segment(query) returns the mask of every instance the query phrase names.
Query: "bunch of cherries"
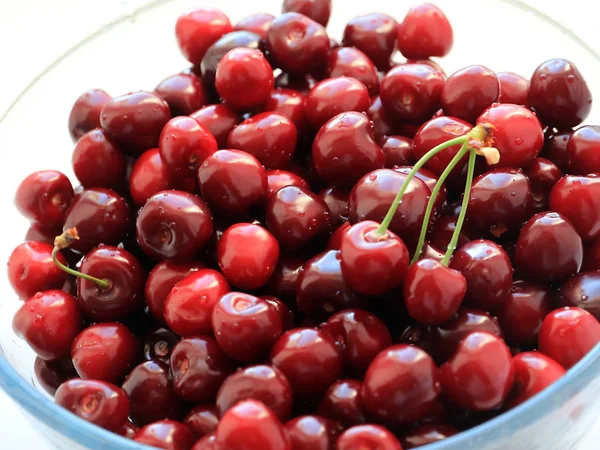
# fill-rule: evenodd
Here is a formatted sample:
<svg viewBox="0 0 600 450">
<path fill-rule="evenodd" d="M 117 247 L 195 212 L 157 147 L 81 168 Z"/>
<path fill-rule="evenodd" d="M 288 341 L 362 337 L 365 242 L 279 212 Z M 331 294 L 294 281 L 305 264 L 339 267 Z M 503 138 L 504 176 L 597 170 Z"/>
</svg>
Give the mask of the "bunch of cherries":
<svg viewBox="0 0 600 450">
<path fill-rule="evenodd" d="M 521 404 L 557 380 L 600 341 L 600 155 L 600 126 L 578 126 L 591 111 L 591 94 L 575 64 L 561 58 L 542 63 L 529 79 L 473 64 L 447 76 L 432 58 L 446 56 L 453 44 L 452 28 L 443 13 L 431 3 L 413 7 L 401 23 L 381 12 L 355 17 L 346 25 L 341 46 L 325 30 L 331 11 L 331 0 L 285 0 L 282 15 L 254 14 L 234 24 L 217 9 L 199 9 L 180 16 L 175 27 L 178 43 L 191 68 L 162 80 L 153 92 L 140 91 L 113 98 L 102 90 L 88 90 L 74 103 L 68 125 L 75 144 L 71 163 L 80 186 L 74 189 L 65 174 L 49 169 L 28 175 L 16 192 L 16 207 L 32 222 L 25 241 L 14 250 L 7 265 L 10 282 L 24 303 L 14 317 L 14 331 L 35 350 L 37 381 L 66 409 L 96 425 L 148 445 L 171 450 L 400 450 L 442 440 Z"/>
</svg>

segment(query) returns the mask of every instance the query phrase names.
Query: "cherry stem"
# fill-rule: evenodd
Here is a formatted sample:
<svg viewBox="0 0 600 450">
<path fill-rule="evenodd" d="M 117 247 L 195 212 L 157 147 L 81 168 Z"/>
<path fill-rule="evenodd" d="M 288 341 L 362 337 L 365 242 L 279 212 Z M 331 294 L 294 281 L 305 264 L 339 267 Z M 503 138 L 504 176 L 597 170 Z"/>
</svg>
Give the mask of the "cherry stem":
<svg viewBox="0 0 600 450">
<path fill-rule="evenodd" d="M 470 149 L 470 152 L 468 166 L 466 182 L 461 206 L 461 210 L 457 219 L 456 226 L 445 254 L 440 264 L 447 266 L 457 245 L 460 233 L 462 229 L 465 219 L 469 201 L 473 178 L 474 176 L 475 162 L 477 154 L 475 149 Z"/>
<path fill-rule="evenodd" d="M 459 151 L 444 170 L 435 185 L 430 197 L 424 217 L 417 246 L 413 257 L 411 261 L 411 264 L 415 263 L 419 258 L 422 252 L 431 215 L 438 195 L 445 181 L 455 167 L 469 151 L 469 145 L 465 142 L 462 146 Z"/>
</svg>

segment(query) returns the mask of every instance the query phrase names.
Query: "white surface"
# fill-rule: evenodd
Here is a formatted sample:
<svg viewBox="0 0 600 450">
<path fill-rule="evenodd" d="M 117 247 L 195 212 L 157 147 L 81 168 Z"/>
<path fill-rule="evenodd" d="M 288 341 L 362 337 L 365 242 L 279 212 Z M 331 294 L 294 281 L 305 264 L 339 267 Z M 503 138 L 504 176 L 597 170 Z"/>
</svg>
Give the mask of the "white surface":
<svg viewBox="0 0 600 450">
<path fill-rule="evenodd" d="M 0 5 L 0 59 L 1 63 L 0 78 L 0 115 L 28 83 L 61 53 L 100 26 L 146 2 L 146 0 L 23 0 L 16 2 L 1 0 Z M 0 448 L 8 450 L 21 449 L 43 450 L 47 448 L 42 440 L 25 420 L 15 405 L 4 393 L 0 393 Z M 594 45 L 600 52 L 600 40 L 597 36 L 596 15 L 581 13 L 586 7 L 586 0 L 530 0 L 529 3 L 545 11 L 571 28 L 589 44 Z M 598 448 L 597 442 L 600 437 L 600 422 L 579 450 L 592 450 Z M 260 10 L 261 0 L 253 1 L 256 10 Z M 11 149 L 0 149 L 0 155 Z M 501 31 L 496 38 L 501 39 Z M 6 192 L 1 195 L 13 195 Z"/>
</svg>

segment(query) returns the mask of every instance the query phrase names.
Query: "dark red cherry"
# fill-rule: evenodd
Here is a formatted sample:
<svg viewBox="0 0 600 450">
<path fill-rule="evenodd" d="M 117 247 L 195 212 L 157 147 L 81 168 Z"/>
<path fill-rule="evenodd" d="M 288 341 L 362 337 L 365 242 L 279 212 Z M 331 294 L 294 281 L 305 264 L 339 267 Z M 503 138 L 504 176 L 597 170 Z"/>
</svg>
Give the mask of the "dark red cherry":
<svg viewBox="0 0 600 450">
<path fill-rule="evenodd" d="M 542 149 L 544 142 L 543 130 L 539 120 L 533 112 L 525 107 L 512 104 L 494 104 L 482 113 L 477 120 L 477 125 L 490 125 L 494 127 L 492 133 L 493 145 L 500 153 L 500 159 L 496 167 L 526 167 L 539 154 Z"/>
<path fill-rule="evenodd" d="M 445 252 L 450 242 L 456 226 L 457 218 L 452 216 L 443 216 L 436 219 L 435 223 L 429 235 L 429 243 L 435 248 Z M 458 249 L 470 242 L 472 239 L 472 233 L 464 225 L 459 234 L 458 240 L 456 248 Z"/>
<path fill-rule="evenodd" d="M 529 81 L 522 76 L 512 72 L 497 72 L 496 75 L 500 85 L 500 90 L 498 98 L 498 103 L 508 103 L 520 105 L 527 105 L 528 101 Z"/>
<path fill-rule="evenodd" d="M 580 270 L 583 258 L 583 248 L 581 238 L 567 218 L 555 212 L 545 212 L 534 215 L 525 225 L 521 231 L 517 242 L 513 260 L 518 273 L 528 279 L 544 282 L 551 282 L 562 281 L 575 274 Z"/>
<path fill-rule="evenodd" d="M 421 168 L 415 172 L 415 177 L 421 180 L 426 184 L 430 191 L 434 191 L 433 190 L 438 181 L 438 175 L 426 168 Z M 434 205 L 434 214 L 441 212 L 446 201 L 448 192 L 445 185 L 442 185 L 442 187 L 438 193 Z M 392 169 L 397 172 L 402 173 L 408 176 L 412 170 L 412 166 L 396 166 Z"/>
<path fill-rule="evenodd" d="M 277 88 L 271 91 L 270 98 L 264 106 L 264 110 L 280 113 L 287 117 L 296 127 L 300 139 L 309 128 L 308 119 L 306 113 L 306 96 L 300 92 L 292 89 Z"/>
<path fill-rule="evenodd" d="M 176 345 L 179 339 L 173 332 L 165 328 L 158 326 L 146 334 L 143 338 L 142 344 L 143 358 L 147 361 L 158 361 L 166 364 L 170 364 L 170 355 L 174 346 Z"/>
<path fill-rule="evenodd" d="M 291 387 L 287 379 L 283 373 L 273 367 L 266 365 L 258 365 L 245 368 L 229 376 L 223 383 L 217 395 L 216 404 L 221 417 L 238 402 L 250 399 L 258 400 L 271 410 L 281 421 L 287 420 L 291 413 L 293 397 Z"/>
<path fill-rule="evenodd" d="M 367 114 L 373 123 L 373 132 L 375 141 L 381 145 L 383 144 L 383 140 L 386 136 L 398 134 L 400 133 L 400 126 L 393 122 L 386 112 L 379 96 L 378 96 L 373 99 L 369 108 Z"/>
<path fill-rule="evenodd" d="M 397 135 L 384 137 L 381 143 L 381 148 L 384 154 L 385 160 L 385 168 L 393 168 L 396 166 L 410 166 L 414 164 L 416 160 L 413 150 L 413 140 L 409 138 Z"/>
<path fill-rule="evenodd" d="M 538 211 L 548 210 L 548 198 L 553 187 L 563 176 L 562 171 L 551 161 L 545 158 L 538 157 L 525 169 L 525 173 L 529 179 L 532 187 L 532 195 L 534 199 L 534 210 L 538 207 Z"/>
<path fill-rule="evenodd" d="M 588 244 L 584 251 L 584 257 L 583 264 L 581 270 L 584 271 L 593 271 L 600 270 L 600 238 L 598 238 Z"/>
<path fill-rule="evenodd" d="M 531 78 L 528 97 L 529 104 L 536 112 L 545 124 L 560 129 L 572 128 L 581 123 L 588 115 L 591 109 L 592 101 L 592 95 L 582 75 L 573 63 L 564 59 L 553 59 L 545 62 L 536 68 Z"/>
<path fill-rule="evenodd" d="M 73 151 L 72 160 L 73 171 L 83 187 L 101 187 L 113 189 L 119 189 L 122 185 L 124 181 L 127 168 L 127 161 L 125 156 L 117 146 L 110 139 L 104 130 L 100 129 L 93 129 L 82 136 L 77 142 Z M 69 182 L 67 190 L 71 187 Z M 55 203 L 54 198 L 51 202 Z"/>
<path fill-rule="evenodd" d="M 419 124 L 430 118 L 440 107 L 441 95 L 445 80 L 445 75 L 428 64 L 402 64 L 394 67 L 383 77 L 380 87 L 380 98 L 386 112 L 390 118 L 397 121 L 415 123 Z"/>
<path fill-rule="evenodd" d="M 578 174 L 585 175 L 594 172 L 600 172 L 600 139 L 600 126 L 592 125 L 585 125 L 573 131 L 568 142 L 567 147 L 568 165 L 570 174 Z"/>
<path fill-rule="evenodd" d="M 327 332 L 309 328 L 296 328 L 283 334 L 271 349 L 271 364 L 284 373 L 291 385 L 294 393 L 297 397 L 312 398 L 317 398 L 322 395 L 333 382 L 341 377 L 343 366 L 343 361 L 341 352 L 332 337 Z"/>
<path fill-rule="evenodd" d="M 513 363 L 515 374 L 515 382 L 510 396 L 507 403 L 507 407 L 512 408 L 524 402 L 537 394 L 549 386 L 560 378 L 565 374 L 565 369 L 558 363 L 552 359 L 538 352 L 524 352 L 517 355 L 513 358 Z"/>
<path fill-rule="evenodd" d="M 79 239 L 72 242 L 70 248 L 78 252 L 86 253 L 100 244 L 117 245 L 130 229 L 131 221 L 129 208 L 125 200 L 115 192 L 109 189 L 101 188 L 88 188 L 77 194 L 66 212 L 63 227 L 63 231 L 73 228 L 77 229 Z"/>
<path fill-rule="evenodd" d="M 442 11 L 435 5 L 428 3 L 424 3 L 410 9 L 398 27 L 398 38 L 397 47 L 404 57 L 415 60 L 446 56 L 450 51 L 453 45 L 453 30 L 448 20 Z"/>
<path fill-rule="evenodd" d="M 306 190 L 310 190 L 310 187 L 307 181 L 298 175 L 289 171 L 276 169 L 276 170 L 266 170 L 268 188 L 267 195 L 269 196 L 276 193 L 280 189 L 287 186 L 295 186 Z"/>
<path fill-rule="evenodd" d="M 168 104 L 158 96 L 150 92 L 138 91 L 111 99 L 103 106 L 100 117 L 100 123 L 109 136 L 122 146 L 122 150 L 133 156 L 137 156 L 149 148 L 157 147 L 159 137 L 163 127 L 172 116 Z"/>
<path fill-rule="evenodd" d="M 429 259 L 421 259 L 408 268 L 404 281 L 404 300 L 410 316 L 420 323 L 428 325 L 439 325 L 450 320 L 457 311 L 463 300 L 467 289 L 467 282 L 465 277 L 458 271 L 445 266 L 439 262 Z"/>
<path fill-rule="evenodd" d="M 483 411 L 495 409 L 506 399 L 513 384 L 514 376 L 514 371 L 511 353 L 503 340 L 487 332 L 473 332 L 461 341 L 453 357 L 441 366 L 439 370 L 439 376 L 444 396 L 460 407 L 475 411 Z"/>
<path fill-rule="evenodd" d="M 189 402 L 201 402 L 214 399 L 221 384 L 233 370 L 233 364 L 221 349 L 215 338 L 204 335 L 194 337 L 184 338 L 173 348 L 170 363 L 174 389 L 177 396 Z"/>
<path fill-rule="evenodd" d="M 79 138 L 92 129 L 100 127 L 100 113 L 103 107 L 112 97 L 102 89 L 90 89 L 79 96 L 72 107 L 69 117 L 68 126 L 72 141 L 76 143 Z"/>
<path fill-rule="evenodd" d="M 47 228 L 40 224 L 32 223 L 28 229 L 24 239 L 25 242 L 30 241 L 34 241 L 53 245 L 55 237 L 62 233 L 62 226 L 54 227 Z"/>
<path fill-rule="evenodd" d="M 324 395 L 318 407 L 318 414 L 331 420 L 338 422 L 344 427 L 349 427 L 367 422 L 366 412 L 364 408 L 361 394 L 362 384 L 359 380 L 343 379 L 332 384 Z"/>
<path fill-rule="evenodd" d="M 55 264 L 52 258 L 53 246 L 42 242 L 28 241 L 17 246 L 10 255 L 7 266 L 8 270 L 8 278 L 11 285 L 21 300 L 25 300 L 33 296 L 38 292 L 54 289 L 61 289 L 67 279 L 67 275 Z M 60 252 L 57 255 L 58 261 L 65 265 L 68 263 Z"/>
<path fill-rule="evenodd" d="M 183 421 L 183 422 L 192 432 L 197 439 L 201 439 L 205 436 L 213 434 L 215 431 L 219 421 L 219 415 L 216 406 L 209 404 L 200 404 L 193 408 L 186 416 Z"/>
<path fill-rule="evenodd" d="M 326 27 L 331 14 L 331 0 L 284 0 L 282 7 L 282 13 L 291 12 L 296 12 L 304 15 Z"/>
<path fill-rule="evenodd" d="M 82 318 L 75 298 L 65 292 L 58 290 L 49 290 L 35 294 L 30 298 L 18 309 L 13 318 L 12 323 L 13 330 L 17 336 L 25 340 L 37 355 L 44 360 L 56 360 L 68 356 L 74 339 L 82 328 Z"/>
<path fill-rule="evenodd" d="M 296 282 L 300 272 L 306 260 L 302 256 L 288 255 L 286 256 L 281 256 L 273 274 L 266 287 L 267 291 L 286 301 L 289 299 L 295 299 L 296 291 Z"/>
<path fill-rule="evenodd" d="M 279 112 L 263 112 L 247 119 L 233 129 L 228 136 L 227 147 L 244 151 L 256 157 L 267 169 L 282 169 L 287 167 L 295 151 L 298 133 L 295 125 L 289 118 Z"/>
<path fill-rule="evenodd" d="M 402 450 L 402 447 L 395 436 L 387 429 L 378 425 L 366 424 L 368 425 L 357 425 L 348 429 L 337 439 L 336 450 L 360 450 L 364 449 L 377 450 Z"/>
<path fill-rule="evenodd" d="M 155 87 L 154 92 L 169 105 L 172 117 L 188 115 L 204 106 L 207 102 L 207 95 L 201 79 L 195 74 L 191 72 L 183 72 L 168 77 L 163 80 Z"/>
<path fill-rule="evenodd" d="M 38 356 L 35 358 L 34 371 L 36 378 L 36 384 L 42 387 L 46 392 L 52 396 L 54 396 L 56 391 L 61 384 L 70 379 L 77 378 L 77 374 L 74 368 L 71 360 L 68 356 L 62 359 L 46 361 Z"/>
<path fill-rule="evenodd" d="M 545 134 L 545 143 L 541 154 L 543 156 L 551 161 L 564 173 L 569 171 L 569 156 L 567 152 L 568 144 L 572 132 L 571 130 L 561 131 L 557 131 L 548 127 Z"/>
<path fill-rule="evenodd" d="M 331 227 L 335 229 L 348 221 L 348 205 L 349 191 L 342 188 L 330 187 L 331 188 L 326 188 L 319 192 L 319 197 L 327 204 L 330 214 Z"/>
<path fill-rule="evenodd" d="M 174 185 L 168 170 L 159 153 L 159 149 L 155 148 L 146 151 L 137 159 L 132 168 L 129 178 L 129 191 L 134 204 L 139 207 L 143 206 L 148 198 L 160 191 L 172 189 Z"/>
<path fill-rule="evenodd" d="M 218 448 L 222 450 L 249 450 L 253 449 L 270 450 L 292 450 L 282 424 L 271 410 L 261 402 L 256 400 L 244 400 L 231 408 L 223 415 L 217 427 L 216 436 Z"/>
<path fill-rule="evenodd" d="M 269 26 L 272 21 L 275 17 L 274 15 L 267 13 L 255 13 L 244 17 L 238 20 L 234 28 L 237 30 L 243 30 L 252 32 L 257 34 L 262 38 L 260 39 L 265 39 Z"/>
<path fill-rule="evenodd" d="M 267 190 L 267 179 L 264 167 L 253 155 L 239 150 L 219 150 L 205 160 L 198 170 L 198 177 L 203 197 L 211 206 L 214 210 L 224 215 L 239 217 L 245 215 L 252 207 L 263 204 L 266 198 Z M 245 180 L 241 184 L 239 180 Z"/>
<path fill-rule="evenodd" d="M 595 271 L 577 274 L 569 279 L 561 286 L 556 295 L 558 303 L 562 306 L 567 306 L 578 307 L 585 310 L 593 315 L 596 319 L 600 320 L 600 273 Z"/>
<path fill-rule="evenodd" d="M 380 70 L 386 70 L 389 66 L 389 59 L 394 49 L 397 38 L 398 30 L 398 24 L 394 18 L 386 14 L 380 13 L 372 13 L 355 17 L 349 20 L 344 30 L 343 39 L 343 45 L 349 47 L 355 47 L 366 54 Z"/>
<path fill-rule="evenodd" d="M 73 342 L 71 349 L 71 355 L 75 368 L 80 376 L 85 379 L 95 379 L 115 383 L 119 383 L 130 371 L 138 360 L 139 344 L 134 334 L 124 324 L 107 322 L 92 325 L 82 330 Z"/>
<path fill-rule="evenodd" d="M 230 287 L 222 273 L 212 269 L 202 268 L 190 273 L 176 283 L 166 298 L 164 305 L 164 318 L 172 331 L 181 336 L 185 337 L 200 334 L 212 334 L 211 317 L 213 309 L 221 297 L 230 291 Z"/>
<path fill-rule="evenodd" d="M 195 440 L 194 436 L 188 428 L 180 422 L 169 420 L 161 420 L 149 424 L 140 429 L 134 436 L 133 440 L 138 443 L 166 450 L 190 450 Z"/>
<path fill-rule="evenodd" d="M 57 390 L 55 397 L 55 402 L 77 416 L 91 423 L 111 431 L 117 431 L 127 420 L 130 408 L 127 394 L 117 386 L 97 380 L 88 380 L 72 379 L 62 384 Z"/>
<path fill-rule="evenodd" d="M 368 414 L 380 421 L 393 424 L 408 424 L 426 417 L 433 407 L 440 391 L 435 364 L 431 357 L 424 351 L 416 347 L 408 345 L 397 345 L 388 348 L 380 353 L 370 365 L 364 378 L 361 395 Z"/>
<path fill-rule="evenodd" d="M 220 149 L 226 148 L 227 138 L 230 132 L 242 119 L 238 113 L 225 105 L 219 104 L 215 105 L 208 105 L 189 115 L 207 129 L 215 138 Z"/>
<path fill-rule="evenodd" d="M 45 227 L 59 226 L 63 224 L 66 211 L 73 198 L 73 189 L 71 183 L 67 177 L 60 172 L 52 170 L 36 171 L 23 180 L 17 189 L 14 199 L 15 205 L 21 214 L 29 220 Z"/>
<path fill-rule="evenodd" d="M 583 240 L 592 240 L 600 235 L 600 214 L 597 213 L 600 202 L 598 195 L 600 191 L 600 178 L 593 174 L 587 176 L 567 175 L 557 182 L 550 193 L 550 208 L 570 220 Z"/>
<path fill-rule="evenodd" d="M 266 35 L 266 47 L 279 67 L 286 73 L 303 75 L 309 73 L 321 73 L 326 65 L 330 46 L 329 38 L 324 27 L 307 16 L 294 12 L 286 12 L 272 20 Z"/>
<path fill-rule="evenodd" d="M 286 423 L 284 427 L 291 445 L 291 450 L 334 450 L 339 427 L 335 422 L 323 417 L 312 415 L 303 415 L 295 418 Z"/>
<path fill-rule="evenodd" d="M 279 314 L 281 318 L 283 331 L 287 331 L 295 327 L 295 320 L 294 313 L 290 309 L 284 302 L 277 298 L 273 296 L 261 296 L 261 298 L 268 302 L 271 306 L 275 308 Z"/>
<path fill-rule="evenodd" d="M 153 259 L 166 259 L 177 262 L 183 262 L 191 260 L 206 243 L 212 234 L 213 228 L 213 220 L 211 212 L 205 202 L 200 197 L 182 191 L 173 190 L 169 191 L 162 191 L 150 197 L 146 203 L 139 211 L 136 222 L 136 230 L 137 242 L 145 253 Z"/>
<path fill-rule="evenodd" d="M 130 417 L 139 427 L 155 421 L 165 419 L 171 419 L 175 420 L 179 418 L 182 404 L 180 400 L 175 397 L 169 372 L 168 364 L 156 361 L 146 361 L 133 369 L 123 383 L 122 388 L 127 394 L 130 404 Z"/>
<path fill-rule="evenodd" d="M 449 425 L 441 424 L 435 424 L 433 425 L 423 425 L 411 431 L 403 436 L 401 440 L 403 449 L 406 450 L 415 448 L 441 441 L 458 433 L 458 430 Z"/>
<path fill-rule="evenodd" d="M 222 12 L 215 8 L 199 8 L 183 14 L 178 18 L 175 29 L 176 38 L 180 49 L 184 57 L 194 65 L 199 66 L 205 53 L 211 45 L 223 35 L 232 31 L 233 29 L 228 17 Z"/>
<path fill-rule="evenodd" d="M 357 48 L 353 47 L 340 47 L 330 52 L 328 60 L 327 75 L 330 78 L 343 77 L 351 77 L 361 82 L 367 88 L 369 95 L 374 96 L 379 92 L 379 81 L 377 69 L 367 55 Z"/>
<path fill-rule="evenodd" d="M 342 238 L 352 225 L 348 222 L 346 222 L 340 226 L 333 232 L 328 240 L 326 250 L 339 250 L 341 246 L 341 242 Z"/>
</svg>

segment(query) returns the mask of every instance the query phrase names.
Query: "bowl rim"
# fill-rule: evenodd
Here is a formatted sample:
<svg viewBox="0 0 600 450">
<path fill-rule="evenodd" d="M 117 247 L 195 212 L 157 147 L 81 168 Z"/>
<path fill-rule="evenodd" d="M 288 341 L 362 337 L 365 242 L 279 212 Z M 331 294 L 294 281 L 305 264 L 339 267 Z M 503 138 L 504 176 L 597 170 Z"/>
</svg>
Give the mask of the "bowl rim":
<svg viewBox="0 0 600 450">
<path fill-rule="evenodd" d="M 4 357 L 4 351 L 0 343 L 0 387 L 22 409 L 49 428 L 83 446 L 96 449 L 149 450 L 155 448 L 141 444 L 95 425 L 80 418 L 54 403 L 50 397 L 39 391 L 16 372 Z M 600 342 L 560 379 L 526 402 L 490 420 L 442 441 L 424 446 L 422 450 L 446 450 L 450 448 L 469 448 L 471 442 L 498 429 L 518 423 L 521 428 L 527 426 L 527 422 L 518 419 L 528 417 L 535 419 L 535 412 L 552 411 L 556 405 L 554 398 L 564 389 L 571 385 L 582 386 L 600 372 Z M 14 99 L 0 117 L 0 125 L 22 99 L 46 74 L 80 48 L 131 18 L 175 0 L 151 0 L 144 4 L 98 28 L 61 54 L 36 76 L 27 85 Z M 545 13 L 519 0 L 499 0 L 533 14 L 573 40 L 588 52 L 591 56 L 600 61 L 600 54 L 573 32 Z"/>
</svg>

